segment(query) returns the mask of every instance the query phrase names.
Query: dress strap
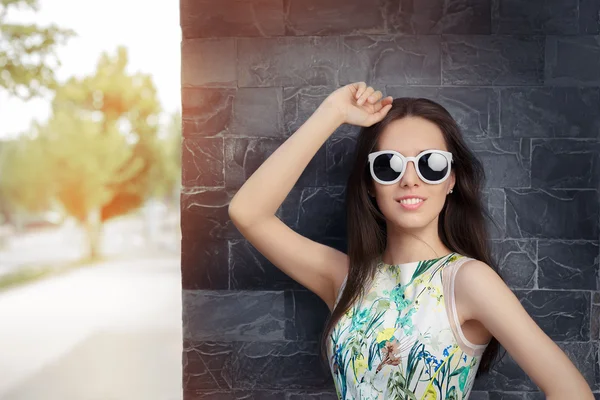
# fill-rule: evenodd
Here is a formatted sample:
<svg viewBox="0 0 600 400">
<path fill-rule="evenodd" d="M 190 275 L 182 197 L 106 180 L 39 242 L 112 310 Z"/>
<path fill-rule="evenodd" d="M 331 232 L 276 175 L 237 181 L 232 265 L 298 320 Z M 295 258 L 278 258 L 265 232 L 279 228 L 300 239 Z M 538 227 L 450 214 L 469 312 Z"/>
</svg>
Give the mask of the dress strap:
<svg viewBox="0 0 600 400">
<path fill-rule="evenodd" d="M 466 354 L 473 356 L 478 356 L 482 354 L 487 346 L 487 344 L 477 344 L 473 343 L 466 338 L 460 324 L 456 304 L 456 298 L 454 286 L 457 273 L 461 266 L 468 261 L 474 260 L 474 258 L 461 255 L 458 259 L 448 265 L 443 271 L 442 275 L 443 289 L 444 293 L 446 310 L 449 320 L 451 328 L 459 345 Z"/>
</svg>

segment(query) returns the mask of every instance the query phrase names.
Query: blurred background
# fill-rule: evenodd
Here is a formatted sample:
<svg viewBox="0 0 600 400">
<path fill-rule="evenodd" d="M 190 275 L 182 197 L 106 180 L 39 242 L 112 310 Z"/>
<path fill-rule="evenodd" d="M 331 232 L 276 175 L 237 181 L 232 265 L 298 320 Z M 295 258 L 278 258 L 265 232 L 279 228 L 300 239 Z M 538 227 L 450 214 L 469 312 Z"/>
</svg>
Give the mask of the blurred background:
<svg viewBox="0 0 600 400">
<path fill-rule="evenodd" d="M 178 5 L 168 1 L 112 0 L 97 2 L 66 0 L 0 0 L 0 399 L 181 399 L 181 292 L 179 206 L 181 150 L 180 50 L 181 34 Z"/>
</svg>

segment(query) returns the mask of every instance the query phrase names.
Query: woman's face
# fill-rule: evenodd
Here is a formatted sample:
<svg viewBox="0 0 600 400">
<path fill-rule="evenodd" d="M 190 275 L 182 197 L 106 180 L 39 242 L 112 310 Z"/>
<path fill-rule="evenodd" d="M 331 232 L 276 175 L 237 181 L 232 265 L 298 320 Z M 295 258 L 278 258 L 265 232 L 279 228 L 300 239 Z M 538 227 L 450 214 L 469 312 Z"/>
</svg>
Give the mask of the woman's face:
<svg viewBox="0 0 600 400">
<path fill-rule="evenodd" d="M 415 164 L 409 161 L 405 167 L 406 169 L 402 178 L 396 183 L 389 185 L 380 184 L 371 178 L 372 185 L 378 206 L 388 221 L 401 228 L 408 230 L 421 228 L 434 221 L 441 211 L 445 203 L 448 192 L 454 187 L 455 177 L 453 169 L 448 179 L 439 184 L 429 184 L 421 180 L 415 169 Z M 448 151 L 441 131 L 436 124 L 419 117 L 405 117 L 389 124 L 379 138 L 378 145 L 374 151 L 385 150 L 395 150 L 407 157 L 416 156 L 424 150 L 433 149 Z M 413 196 L 425 198 L 417 207 L 411 204 L 403 205 L 397 199 L 404 196 Z"/>
</svg>

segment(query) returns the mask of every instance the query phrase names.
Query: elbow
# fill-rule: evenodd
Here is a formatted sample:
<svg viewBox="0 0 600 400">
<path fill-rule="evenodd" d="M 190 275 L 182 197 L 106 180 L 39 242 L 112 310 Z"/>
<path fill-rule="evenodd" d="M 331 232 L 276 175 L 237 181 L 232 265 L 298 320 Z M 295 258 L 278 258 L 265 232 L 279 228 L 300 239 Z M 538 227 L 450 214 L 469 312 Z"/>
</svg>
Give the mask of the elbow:
<svg viewBox="0 0 600 400">
<path fill-rule="evenodd" d="M 237 204 L 236 197 L 235 195 L 230 201 L 228 207 L 228 214 L 229 218 L 233 220 L 237 218 L 240 214 L 239 207 Z"/>
<path fill-rule="evenodd" d="M 234 217 L 234 208 L 232 206 L 233 203 L 231 201 L 228 206 L 228 215 L 232 220 Z"/>
<path fill-rule="evenodd" d="M 251 206 L 245 205 L 239 206 L 233 199 L 228 206 L 228 215 L 230 219 L 238 229 L 245 229 L 269 218 L 275 214 L 266 213 L 255 205 Z"/>
<path fill-rule="evenodd" d="M 237 220 L 238 222 L 240 218 L 239 216 L 240 214 L 238 210 L 234 207 L 232 207 L 232 203 L 230 203 L 228 207 L 228 215 L 231 220 L 237 225 Z"/>
<path fill-rule="evenodd" d="M 244 213 L 234 206 L 231 205 L 234 203 L 230 203 L 228 207 L 228 215 L 230 219 L 233 223 L 238 229 L 248 226 L 249 224 L 250 217 L 246 216 L 244 216 Z"/>
</svg>

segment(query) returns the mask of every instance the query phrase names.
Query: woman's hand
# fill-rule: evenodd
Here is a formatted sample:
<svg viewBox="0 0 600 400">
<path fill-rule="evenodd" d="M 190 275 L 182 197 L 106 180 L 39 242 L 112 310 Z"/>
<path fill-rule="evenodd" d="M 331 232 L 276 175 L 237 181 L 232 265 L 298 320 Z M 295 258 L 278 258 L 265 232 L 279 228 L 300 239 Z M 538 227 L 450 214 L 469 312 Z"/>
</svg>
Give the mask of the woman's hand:
<svg viewBox="0 0 600 400">
<path fill-rule="evenodd" d="M 375 91 L 371 86 L 367 86 L 365 82 L 358 82 L 349 84 L 334 91 L 324 101 L 322 105 L 332 112 L 336 112 L 340 114 L 340 118 L 346 123 L 364 127 L 368 127 L 382 120 L 391 108 L 393 99 L 391 96 L 381 99 L 382 95 L 381 91 Z"/>
</svg>

